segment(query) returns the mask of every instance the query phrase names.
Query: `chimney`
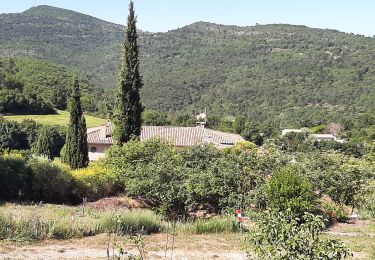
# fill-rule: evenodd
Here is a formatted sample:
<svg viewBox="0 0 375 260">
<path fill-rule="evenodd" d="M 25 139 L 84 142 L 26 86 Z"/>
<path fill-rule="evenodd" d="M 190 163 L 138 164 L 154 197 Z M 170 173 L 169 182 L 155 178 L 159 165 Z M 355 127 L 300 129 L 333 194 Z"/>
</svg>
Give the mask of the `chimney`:
<svg viewBox="0 0 375 260">
<path fill-rule="evenodd" d="M 207 123 L 204 122 L 196 122 L 196 127 L 203 128 L 205 128 L 205 124 Z"/>
</svg>

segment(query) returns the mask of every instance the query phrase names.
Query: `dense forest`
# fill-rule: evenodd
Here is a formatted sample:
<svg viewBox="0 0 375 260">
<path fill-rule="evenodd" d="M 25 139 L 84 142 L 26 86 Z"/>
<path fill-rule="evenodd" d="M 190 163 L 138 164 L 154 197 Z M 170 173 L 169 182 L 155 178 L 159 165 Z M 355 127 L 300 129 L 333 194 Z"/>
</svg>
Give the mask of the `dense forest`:
<svg viewBox="0 0 375 260">
<path fill-rule="evenodd" d="M 72 84 L 72 80 L 76 73 L 64 66 L 52 64 L 48 62 L 26 58 L 0 58 L 0 114 L 48 114 L 55 113 L 55 109 L 63 110 L 67 109 L 68 103 L 69 90 Z M 81 78 L 82 92 L 83 92 L 82 103 L 85 111 L 91 113 L 100 113 L 98 107 L 105 108 L 105 98 L 101 101 L 97 101 L 97 95 L 104 95 L 104 91 L 91 83 L 87 79 Z"/>
<path fill-rule="evenodd" d="M 146 108 L 161 111 L 171 116 L 174 121 L 183 125 L 194 122 L 190 116 L 207 108 L 211 127 L 242 133 L 255 129 L 266 134 L 276 133 L 282 127 L 312 127 L 333 122 L 341 124 L 347 138 L 370 139 L 375 135 L 375 104 L 375 39 L 358 35 L 291 25 L 259 25 L 246 27 L 229 26 L 200 22 L 165 33 L 139 32 L 141 68 L 144 84 L 142 99 Z M 18 14 L 0 14 L 0 56 L 26 56 L 43 59 L 66 66 L 97 86 L 108 90 L 114 87 L 118 71 L 123 27 L 72 11 L 46 6 L 39 6 Z M 106 102 L 94 102 L 95 108 L 89 108 L 95 113 L 108 114 L 112 95 L 100 95 Z"/>
</svg>

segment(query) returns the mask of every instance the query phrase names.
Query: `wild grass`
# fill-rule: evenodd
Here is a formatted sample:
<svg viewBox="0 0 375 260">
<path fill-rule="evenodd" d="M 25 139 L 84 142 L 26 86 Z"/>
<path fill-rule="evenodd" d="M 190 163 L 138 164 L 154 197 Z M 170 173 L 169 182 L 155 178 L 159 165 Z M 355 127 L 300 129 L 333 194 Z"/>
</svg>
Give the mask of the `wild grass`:
<svg viewBox="0 0 375 260">
<path fill-rule="evenodd" d="M 372 246 L 372 248 L 370 254 L 370 258 L 368 259 L 375 259 L 375 241 Z"/>
<path fill-rule="evenodd" d="M 20 122 L 26 119 L 31 119 L 43 125 L 60 125 L 64 126 L 68 125 L 69 121 L 69 112 L 65 111 L 58 110 L 57 114 L 49 115 L 20 115 L 4 116 L 5 119 L 11 120 L 15 121 Z M 104 123 L 107 120 L 87 115 L 85 115 L 87 126 L 88 127 L 93 127 L 98 126 Z"/>
<path fill-rule="evenodd" d="M 130 234 L 140 232 L 149 234 L 161 231 L 161 217 L 153 212 L 149 210 L 133 210 L 127 212 L 111 214 L 113 213 L 107 213 L 102 216 L 100 223 L 100 225 L 103 231 L 107 232 L 123 234 Z"/>
<path fill-rule="evenodd" d="M 209 234 L 226 233 L 230 233 L 239 232 L 240 230 L 239 226 L 236 222 L 234 218 L 230 216 L 223 216 L 219 217 L 216 217 L 208 219 L 199 219 L 192 221 L 183 222 L 177 223 L 176 228 L 177 232 L 183 233 L 194 234 Z"/>
<path fill-rule="evenodd" d="M 89 208 L 73 207 L 69 206 L 45 204 L 27 205 L 19 205 L 7 203 L 0 207 L 0 240 L 8 239 L 13 240 L 22 241 L 41 240 L 49 238 L 54 239 L 61 239 L 80 238 L 86 236 L 91 236 L 103 233 L 115 233 L 121 235 L 137 233 L 138 232 L 146 234 L 154 233 L 160 231 L 162 226 L 161 216 L 160 216 L 149 210 L 137 210 L 117 212 L 110 211 L 104 212 L 94 210 Z"/>
<path fill-rule="evenodd" d="M 50 224 L 48 221 L 44 221 L 39 218 L 29 219 L 16 218 L 12 216 L 8 216 L 0 215 L 0 239 L 2 240 L 6 239 L 19 240 L 39 240 L 47 237 L 48 232 L 50 228 Z"/>
<path fill-rule="evenodd" d="M 5 239 L 21 241 L 41 240 L 47 238 L 58 239 L 81 238 L 79 237 L 94 235 L 100 232 L 100 226 L 98 221 L 87 219 L 83 219 L 76 221 L 72 218 L 70 219 L 66 217 L 54 220 L 45 220 L 39 217 L 29 218 L 0 215 L 0 240 L 5 240 Z"/>
<path fill-rule="evenodd" d="M 82 207 L 75 207 L 59 205 L 44 204 L 28 205 L 4 204 L 0 209 L 0 240 L 6 239 L 17 240 L 40 240 L 49 238 L 56 239 L 61 239 L 78 238 L 86 236 L 90 236 L 102 233 L 115 233 L 119 235 L 133 234 L 137 233 L 148 234 L 164 231 L 169 231 L 173 228 L 177 233 L 188 234 L 214 234 L 239 232 L 239 228 L 233 217 L 227 216 L 216 217 L 209 219 L 200 219 L 193 221 L 178 221 L 176 225 L 163 221 L 161 216 L 150 210 L 140 209 L 117 212 L 111 211 L 103 212 L 87 208 L 83 211 Z"/>
</svg>

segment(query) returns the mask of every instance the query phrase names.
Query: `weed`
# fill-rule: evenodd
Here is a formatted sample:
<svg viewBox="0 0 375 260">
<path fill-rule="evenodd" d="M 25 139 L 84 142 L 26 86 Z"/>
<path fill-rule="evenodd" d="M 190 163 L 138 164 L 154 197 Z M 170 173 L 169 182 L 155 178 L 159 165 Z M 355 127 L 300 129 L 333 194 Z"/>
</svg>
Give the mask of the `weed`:
<svg viewBox="0 0 375 260">
<path fill-rule="evenodd" d="M 161 217 L 157 215 L 153 212 L 148 210 L 134 210 L 130 211 L 113 215 L 114 214 L 104 214 L 100 222 L 102 231 L 115 233 L 116 232 L 122 234 L 130 234 L 139 232 L 147 234 L 153 233 L 159 231 L 161 227 Z"/>
<path fill-rule="evenodd" d="M 187 222 L 183 223 L 181 222 L 177 224 L 177 230 L 178 232 L 194 234 L 205 234 L 222 233 L 226 233 L 239 232 L 240 228 L 233 218 L 229 216 L 225 216 L 223 217 L 216 217 L 208 219 L 199 219 L 191 222 Z"/>
</svg>

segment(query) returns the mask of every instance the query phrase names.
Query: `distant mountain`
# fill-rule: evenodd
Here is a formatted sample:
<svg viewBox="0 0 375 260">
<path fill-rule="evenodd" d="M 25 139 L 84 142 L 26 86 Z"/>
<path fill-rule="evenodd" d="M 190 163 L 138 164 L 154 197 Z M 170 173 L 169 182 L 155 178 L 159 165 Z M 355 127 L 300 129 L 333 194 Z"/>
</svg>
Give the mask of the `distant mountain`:
<svg viewBox="0 0 375 260">
<path fill-rule="evenodd" d="M 198 22 L 166 33 L 154 33 L 140 32 L 141 66 L 145 85 L 141 95 L 146 107 L 169 112 L 190 112 L 207 108 L 210 114 L 221 115 L 245 116 L 249 121 L 281 127 L 312 125 L 320 122 L 339 121 L 348 125 L 355 123 L 360 114 L 375 114 L 375 39 L 331 30 L 314 29 L 303 26 L 285 25 L 262 25 L 246 27 L 228 26 L 202 22 Z M 64 65 L 84 75 L 96 85 L 111 88 L 115 85 L 120 58 L 123 27 L 72 11 L 46 6 L 39 6 L 17 14 L 0 14 L 0 56 L 28 56 L 40 58 Z"/>
<path fill-rule="evenodd" d="M 116 60 L 118 60 L 123 28 L 119 25 L 114 24 L 102 21 L 93 17 L 67 10 L 48 6 L 38 6 L 30 9 L 22 13 L 12 14 L 4 14 L 0 15 L 0 56 L 28 56 L 41 58 L 76 69 L 78 71 L 84 73 L 98 85 L 112 85 L 114 81 L 116 66 Z"/>
</svg>

